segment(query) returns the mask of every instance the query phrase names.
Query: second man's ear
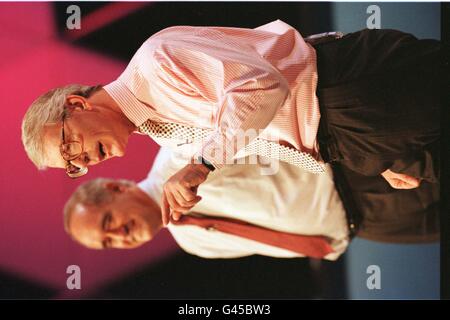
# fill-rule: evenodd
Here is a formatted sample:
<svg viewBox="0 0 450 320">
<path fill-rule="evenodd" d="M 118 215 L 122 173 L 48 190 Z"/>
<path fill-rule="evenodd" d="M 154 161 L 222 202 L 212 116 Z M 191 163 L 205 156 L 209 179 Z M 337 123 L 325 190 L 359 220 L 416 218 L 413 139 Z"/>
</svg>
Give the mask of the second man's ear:
<svg viewBox="0 0 450 320">
<path fill-rule="evenodd" d="M 126 192 L 127 187 L 126 185 L 119 183 L 121 182 L 117 182 L 113 181 L 115 182 L 110 182 L 106 183 L 106 188 L 109 190 L 114 191 L 112 192 L 123 193 L 125 190 Z"/>
</svg>

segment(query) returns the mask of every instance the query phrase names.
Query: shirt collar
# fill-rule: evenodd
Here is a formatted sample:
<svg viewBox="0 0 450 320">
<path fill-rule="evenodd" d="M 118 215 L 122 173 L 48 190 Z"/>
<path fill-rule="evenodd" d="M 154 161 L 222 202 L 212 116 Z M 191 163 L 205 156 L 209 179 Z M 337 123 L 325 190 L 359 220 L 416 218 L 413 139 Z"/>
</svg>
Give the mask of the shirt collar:
<svg viewBox="0 0 450 320">
<path fill-rule="evenodd" d="M 119 79 L 118 79 L 103 87 L 105 91 L 115 100 L 126 117 L 138 127 L 148 120 L 154 117 L 151 108 L 139 101 L 133 93 L 126 85 L 126 84 Z"/>
</svg>

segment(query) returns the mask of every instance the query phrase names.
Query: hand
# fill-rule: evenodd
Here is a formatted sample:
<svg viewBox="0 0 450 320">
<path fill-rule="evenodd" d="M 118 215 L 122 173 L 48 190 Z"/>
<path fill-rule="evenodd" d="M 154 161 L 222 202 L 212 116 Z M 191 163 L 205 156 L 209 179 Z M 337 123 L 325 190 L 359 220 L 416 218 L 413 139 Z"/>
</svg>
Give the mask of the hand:
<svg viewBox="0 0 450 320">
<path fill-rule="evenodd" d="M 417 188 L 420 184 L 420 180 L 416 178 L 409 176 L 405 174 L 395 173 L 388 169 L 381 174 L 384 178 L 390 185 L 392 187 L 396 189 L 412 189 Z"/>
<path fill-rule="evenodd" d="M 205 181 L 210 171 L 209 169 L 202 164 L 189 164 L 172 176 L 163 186 L 162 205 L 162 218 L 164 226 L 167 226 L 170 220 L 170 214 L 172 214 L 174 220 L 179 220 L 182 214 L 187 212 L 201 200 L 201 197 L 197 195 L 198 186 Z"/>
</svg>

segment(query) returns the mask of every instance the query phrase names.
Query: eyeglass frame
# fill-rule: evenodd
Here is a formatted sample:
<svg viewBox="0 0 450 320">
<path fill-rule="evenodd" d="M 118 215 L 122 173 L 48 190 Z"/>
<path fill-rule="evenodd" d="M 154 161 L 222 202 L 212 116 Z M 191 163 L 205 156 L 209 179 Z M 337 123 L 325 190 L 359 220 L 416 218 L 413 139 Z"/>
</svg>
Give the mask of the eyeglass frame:
<svg viewBox="0 0 450 320">
<path fill-rule="evenodd" d="M 65 139 L 65 135 L 64 124 L 67 112 L 65 106 L 64 112 L 62 118 L 61 139 L 62 143 L 60 145 L 60 153 L 62 157 L 66 163 L 66 173 L 70 178 L 74 179 L 82 176 L 87 174 L 88 170 L 88 167 L 80 168 L 77 166 L 71 163 L 71 161 L 76 159 L 83 153 L 84 149 L 83 144 L 78 141 L 74 141 L 66 142 Z M 75 156 L 74 156 L 67 158 L 64 154 L 68 155 L 63 151 L 65 145 L 69 144 L 70 143 L 76 143 L 80 145 L 81 147 L 81 152 Z M 75 173 L 71 173 L 69 169 L 70 166 L 80 169 L 80 171 Z"/>
</svg>

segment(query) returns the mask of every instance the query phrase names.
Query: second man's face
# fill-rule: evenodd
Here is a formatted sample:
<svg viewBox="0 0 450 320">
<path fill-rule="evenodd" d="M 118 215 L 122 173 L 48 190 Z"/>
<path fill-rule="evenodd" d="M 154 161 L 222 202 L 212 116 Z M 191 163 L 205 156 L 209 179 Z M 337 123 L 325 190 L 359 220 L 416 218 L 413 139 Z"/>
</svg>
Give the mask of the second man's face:
<svg viewBox="0 0 450 320">
<path fill-rule="evenodd" d="M 151 211 L 155 208 L 150 207 L 147 202 L 143 200 L 142 196 L 135 185 L 128 190 L 114 191 L 107 190 L 106 192 L 114 192 L 114 196 L 113 200 L 102 205 L 89 205 L 91 206 L 77 205 L 72 215 L 70 221 L 70 231 L 73 237 L 79 242 L 87 247 L 95 249 L 115 248 L 120 249 L 130 249 L 138 247 L 151 240 L 158 231 L 159 227 L 155 221 L 159 220 L 159 213 Z M 156 213 L 158 219 L 153 219 Z"/>
</svg>

